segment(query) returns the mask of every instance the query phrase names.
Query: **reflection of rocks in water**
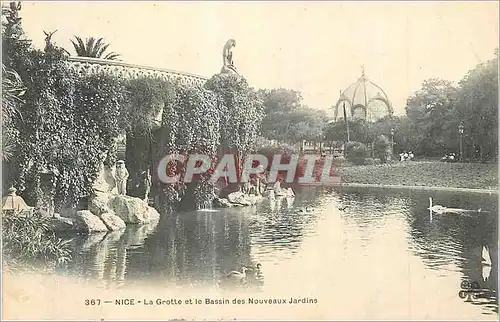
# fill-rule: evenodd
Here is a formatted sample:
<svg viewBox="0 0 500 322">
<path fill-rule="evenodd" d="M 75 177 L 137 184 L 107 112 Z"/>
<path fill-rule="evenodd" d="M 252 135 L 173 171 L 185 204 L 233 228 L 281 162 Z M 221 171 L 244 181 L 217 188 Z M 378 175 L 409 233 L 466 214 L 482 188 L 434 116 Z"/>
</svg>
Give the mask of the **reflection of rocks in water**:
<svg viewBox="0 0 500 322">
<path fill-rule="evenodd" d="M 81 251 L 88 251 L 90 250 L 102 241 L 103 241 L 107 233 L 103 232 L 99 232 L 101 233 L 96 233 L 88 235 L 83 235 L 83 239 L 80 239 L 81 243 L 80 245 Z"/>
<path fill-rule="evenodd" d="M 73 270 L 80 276 L 94 280 L 100 281 L 109 287 L 123 285 L 127 268 L 127 250 L 137 248 L 144 244 L 146 237 L 156 229 L 157 222 L 148 224 L 140 226 L 130 226 L 123 230 L 115 231 L 104 233 L 91 234 L 86 236 L 79 236 L 75 246 L 75 250 Z"/>
<path fill-rule="evenodd" d="M 134 225 L 128 226 L 126 230 L 125 229 L 124 239 L 127 248 L 132 249 L 140 247 L 143 245 L 147 237 L 154 232 L 158 224 L 158 221 L 154 221 L 154 222 L 138 226 Z"/>
</svg>

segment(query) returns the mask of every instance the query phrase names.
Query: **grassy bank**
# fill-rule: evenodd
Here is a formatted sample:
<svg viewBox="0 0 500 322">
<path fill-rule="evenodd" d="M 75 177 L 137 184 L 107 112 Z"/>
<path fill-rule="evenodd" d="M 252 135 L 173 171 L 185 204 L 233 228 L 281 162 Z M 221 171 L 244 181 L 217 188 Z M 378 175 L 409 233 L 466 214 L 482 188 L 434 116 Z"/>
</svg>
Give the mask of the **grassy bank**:
<svg viewBox="0 0 500 322">
<path fill-rule="evenodd" d="M 426 161 L 416 161 L 414 162 L 400 162 L 388 164 L 357 166 L 342 166 L 336 169 L 336 175 L 341 177 L 341 182 L 346 183 L 355 183 L 385 185 L 426 186 L 478 189 L 498 189 L 498 177 L 497 164 L 463 163 L 446 163 Z"/>
</svg>

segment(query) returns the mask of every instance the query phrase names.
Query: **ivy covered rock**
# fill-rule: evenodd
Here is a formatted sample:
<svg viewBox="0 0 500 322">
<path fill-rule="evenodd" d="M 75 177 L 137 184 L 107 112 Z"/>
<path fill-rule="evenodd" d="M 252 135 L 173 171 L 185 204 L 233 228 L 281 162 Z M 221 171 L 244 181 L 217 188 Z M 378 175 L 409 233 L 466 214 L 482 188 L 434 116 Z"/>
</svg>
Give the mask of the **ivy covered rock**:
<svg viewBox="0 0 500 322">
<path fill-rule="evenodd" d="M 127 224 L 144 224 L 154 222 L 159 220 L 160 214 L 153 208 L 149 206 L 142 200 L 138 198 L 122 195 L 114 195 L 110 200 L 108 204 L 111 210 Z"/>
<path fill-rule="evenodd" d="M 88 233 L 103 232 L 107 232 L 108 229 L 101 219 L 97 216 L 93 214 L 88 210 L 82 210 L 78 211 L 73 219 L 74 225 L 76 231 Z"/>
</svg>

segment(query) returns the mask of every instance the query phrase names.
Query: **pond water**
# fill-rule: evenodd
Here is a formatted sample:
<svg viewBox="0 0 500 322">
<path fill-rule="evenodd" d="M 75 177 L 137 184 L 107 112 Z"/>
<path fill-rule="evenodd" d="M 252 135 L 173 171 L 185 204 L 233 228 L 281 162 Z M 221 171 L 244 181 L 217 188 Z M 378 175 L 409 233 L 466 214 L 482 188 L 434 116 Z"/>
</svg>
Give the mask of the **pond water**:
<svg viewBox="0 0 500 322">
<path fill-rule="evenodd" d="M 473 319 L 498 318 L 496 294 L 489 298 L 459 298 L 462 281 L 478 282 L 481 288 L 496 292 L 498 288 L 498 241 L 497 224 L 498 204 L 496 195 L 434 192 L 312 187 L 299 189 L 297 197 L 290 199 L 264 200 L 255 206 L 208 211 L 187 212 L 162 217 L 158 224 L 129 228 L 123 233 L 73 237 L 74 261 L 61 272 L 92 281 L 104 288 L 141 289 L 153 294 L 175 288 L 194 289 L 222 297 L 226 290 L 259 297 L 292 296 L 317 300 L 317 318 L 334 319 L 372 319 L 376 318 L 431 319 L 469 318 Z M 248 279 L 246 284 L 221 282 L 221 273 L 239 269 L 243 266 L 252 266 L 261 263 L 261 277 Z M 429 196 L 433 197 L 434 203 L 455 208 L 473 209 L 482 208 L 481 212 L 468 215 L 428 215 Z M 487 246 L 491 255 L 492 267 L 481 265 L 482 246 Z M 276 312 L 275 318 L 283 318 Z"/>
</svg>

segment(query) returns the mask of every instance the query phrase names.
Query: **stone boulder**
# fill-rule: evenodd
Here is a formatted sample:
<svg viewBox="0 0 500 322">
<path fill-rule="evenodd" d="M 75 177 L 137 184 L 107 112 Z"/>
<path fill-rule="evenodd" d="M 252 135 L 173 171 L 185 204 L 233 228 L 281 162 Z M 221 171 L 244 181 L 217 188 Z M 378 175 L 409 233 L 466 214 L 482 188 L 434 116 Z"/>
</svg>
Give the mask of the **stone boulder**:
<svg viewBox="0 0 500 322">
<path fill-rule="evenodd" d="M 101 163 L 97 175 L 97 177 L 93 185 L 94 190 L 97 191 L 107 193 L 111 193 L 116 191 L 116 183 L 114 178 L 113 177 L 112 173 L 113 169 L 110 167 L 103 164 L 105 163 Z"/>
<path fill-rule="evenodd" d="M 249 195 L 247 196 L 252 205 L 254 205 L 259 201 L 263 199 L 263 196 L 259 195 Z"/>
<path fill-rule="evenodd" d="M 61 217 L 72 218 L 74 218 L 75 217 L 78 210 L 79 209 L 73 208 L 64 208 L 60 210 L 59 213 Z"/>
<path fill-rule="evenodd" d="M 125 223 L 121 218 L 116 215 L 112 213 L 104 213 L 99 216 L 99 217 L 103 222 L 108 229 L 108 230 L 113 231 L 121 230 L 126 228 L 126 224 Z"/>
<path fill-rule="evenodd" d="M 73 218 L 69 218 L 63 217 L 59 214 L 55 213 L 53 218 L 51 220 L 51 225 L 53 230 L 58 231 L 69 231 L 74 230 L 74 222 Z"/>
<path fill-rule="evenodd" d="M 237 191 L 229 194 L 228 197 L 229 202 L 230 202 L 234 204 L 238 204 L 248 206 L 255 204 L 251 198 L 247 195 L 242 192 Z"/>
<path fill-rule="evenodd" d="M 99 216 L 105 213 L 110 213 L 110 210 L 108 205 L 111 195 L 107 193 L 97 192 L 96 191 L 96 195 L 92 198 L 90 200 L 88 204 L 88 208 L 94 215 Z"/>
<path fill-rule="evenodd" d="M 74 227 L 76 231 L 88 233 L 101 232 L 107 232 L 108 229 L 101 219 L 97 216 L 93 214 L 88 210 L 82 210 L 78 211 L 73 219 Z"/>
<path fill-rule="evenodd" d="M 213 205 L 216 207 L 224 208 L 228 208 L 234 206 L 225 198 L 216 198 L 215 200 L 214 198 Z"/>
<path fill-rule="evenodd" d="M 127 224 L 144 224 L 156 221 L 160 219 L 160 214 L 153 208 L 148 205 L 145 201 L 138 198 L 122 195 L 116 195 L 110 198 L 108 205 L 111 210 Z"/>
</svg>

